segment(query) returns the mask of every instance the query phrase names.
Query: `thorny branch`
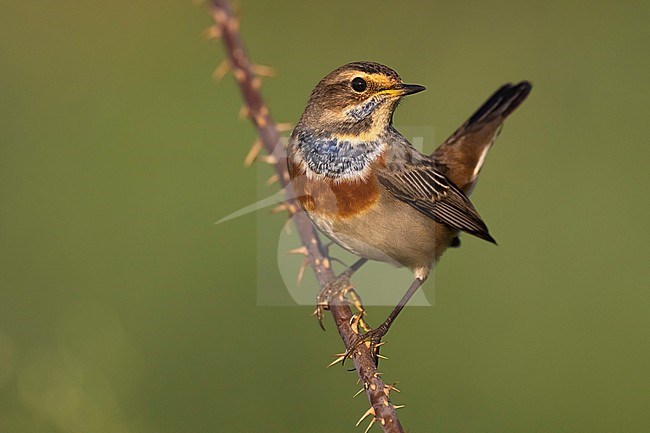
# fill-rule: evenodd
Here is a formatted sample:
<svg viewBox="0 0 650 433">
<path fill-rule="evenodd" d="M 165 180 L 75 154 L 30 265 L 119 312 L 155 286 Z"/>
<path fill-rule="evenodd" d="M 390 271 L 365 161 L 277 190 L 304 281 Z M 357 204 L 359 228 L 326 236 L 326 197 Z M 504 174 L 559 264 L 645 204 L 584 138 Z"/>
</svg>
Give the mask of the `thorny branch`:
<svg viewBox="0 0 650 433">
<path fill-rule="evenodd" d="M 245 161 L 250 164 L 263 148 L 267 153 L 266 161 L 274 166 L 277 178 L 287 194 L 284 207 L 293 218 L 300 240 L 306 251 L 306 258 L 314 272 L 321 288 L 336 278 L 326 250 L 320 242 L 311 223 L 303 212 L 299 212 L 299 207 L 290 194 L 289 175 L 287 170 L 283 147 L 280 143 L 280 132 L 261 96 L 260 90 L 261 84 L 259 68 L 252 64 L 248 58 L 239 31 L 239 21 L 233 14 L 229 0 L 211 0 L 211 11 L 215 24 L 207 33 L 213 37 L 220 37 L 227 53 L 229 59 L 217 68 L 214 76 L 222 76 L 231 71 L 240 89 L 245 105 L 242 112 L 251 120 L 257 130 L 258 138 Z M 389 395 L 394 387 L 383 382 L 376 368 L 372 353 L 368 345 L 362 344 L 357 347 L 352 354 L 354 365 L 371 406 L 362 419 L 369 415 L 373 415 L 370 426 L 376 421 L 386 433 L 403 433 L 403 429 L 395 413 L 396 407 L 390 402 Z M 354 316 L 348 303 L 343 297 L 337 302 L 333 302 L 330 311 L 346 349 L 356 338 Z"/>
</svg>

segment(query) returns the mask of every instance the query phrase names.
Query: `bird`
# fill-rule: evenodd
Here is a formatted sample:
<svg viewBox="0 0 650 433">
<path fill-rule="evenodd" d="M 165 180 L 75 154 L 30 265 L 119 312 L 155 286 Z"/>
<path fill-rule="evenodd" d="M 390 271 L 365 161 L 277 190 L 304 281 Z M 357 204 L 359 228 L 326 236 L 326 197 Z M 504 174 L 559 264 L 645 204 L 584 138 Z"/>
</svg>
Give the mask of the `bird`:
<svg viewBox="0 0 650 433">
<path fill-rule="evenodd" d="M 424 85 L 405 84 L 394 69 L 375 62 L 361 61 L 343 65 L 325 76 L 312 91 L 305 109 L 288 140 L 287 149 L 287 166 L 295 196 L 301 207 L 318 230 L 344 249 L 360 257 L 346 275 L 350 275 L 369 259 L 411 269 L 414 280 L 388 317 L 377 327 L 362 334 L 351 348 L 363 341 L 380 341 L 411 297 L 425 281 L 445 250 L 459 245 L 459 234 L 463 232 L 496 244 L 485 223 L 468 198 L 475 186 L 487 154 L 500 131 L 504 121 L 527 97 L 533 87 L 529 81 L 503 85 L 429 156 L 418 151 L 393 125 L 393 115 L 403 97 L 425 91 Z M 328 297 L 323 303 L 319 296 L 319 305 L 327 306 Z"/>
</svg>

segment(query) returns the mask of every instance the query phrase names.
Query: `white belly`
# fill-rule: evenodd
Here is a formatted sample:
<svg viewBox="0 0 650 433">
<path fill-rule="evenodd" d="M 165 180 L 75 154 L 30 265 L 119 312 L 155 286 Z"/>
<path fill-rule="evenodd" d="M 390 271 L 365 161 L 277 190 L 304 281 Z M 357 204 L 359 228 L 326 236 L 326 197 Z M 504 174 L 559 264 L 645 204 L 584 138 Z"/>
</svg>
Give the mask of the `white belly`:
<svg viewBox="0 0 650 433">
<path fill-rule="evenodd" d="M 356 237 L 352 237 L 340 232 L 334 232 L 331 221 L 321 218 L 312 218 L 312 221 L 317 228 L 330 239 L 346 250 L 358 256 L 372 260 L 389 263 L 400 268 L 401 264 L 386 254 L 379 248 L 364 241 Z"/>
</svg>

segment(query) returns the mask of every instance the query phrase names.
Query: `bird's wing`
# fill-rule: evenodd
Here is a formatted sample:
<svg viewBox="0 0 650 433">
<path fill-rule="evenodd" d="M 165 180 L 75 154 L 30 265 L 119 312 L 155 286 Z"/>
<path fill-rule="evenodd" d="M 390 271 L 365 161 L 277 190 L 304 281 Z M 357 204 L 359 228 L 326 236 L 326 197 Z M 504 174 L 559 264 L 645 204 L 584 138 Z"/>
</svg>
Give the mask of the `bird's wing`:
<svg viewBox="0 0 650 433">
<path fill-rule="evenodd" d="M 407 203 L 435 221 L 468 233 L 490 242 L 496 243 L 490 234 L 486 225 L 470 201 L 457 186 L 435 168 L 434 163 L 422 161 L 417 163 L 404 165 L 399 170 L 378 168 L 377 175 L 379 182 L 387 188 L 394 197 Z"/>
</svg>

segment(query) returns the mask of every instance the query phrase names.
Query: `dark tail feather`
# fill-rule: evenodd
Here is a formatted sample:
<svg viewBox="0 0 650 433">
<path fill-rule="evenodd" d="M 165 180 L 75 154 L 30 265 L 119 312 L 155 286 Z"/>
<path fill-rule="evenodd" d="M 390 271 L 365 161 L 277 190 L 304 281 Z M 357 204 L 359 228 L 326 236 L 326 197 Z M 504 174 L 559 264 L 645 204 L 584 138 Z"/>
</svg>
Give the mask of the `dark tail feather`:
<svg viewBox="0 0 650 433">
<path fill-rule="evenodd" d="M 436 150 L 432 156 L 446 169 L 445 174 L 468 195 L 476 179 L 477 170 L 480 170 L 484 161 L 486 149 L 492 145 L 505 119 L 526 99 L 532 88 L 531 82 L 522 81 L 517 84 L 508 83 L 499 88 L 480 108 L 445 141 Z"/>
<path fill-rule="evenodd" d="M 463 127 L 467 128 L 476 123 L 490 122 L 497 117 L 501 117 L 504 119 L 516 109 L 521 104 L 531 91 L 532 87 L 531 83 L 526 80 L 514 85 L 510 83 L 504 85 L 495 92 L 469 119 Z"/>
</svg>

